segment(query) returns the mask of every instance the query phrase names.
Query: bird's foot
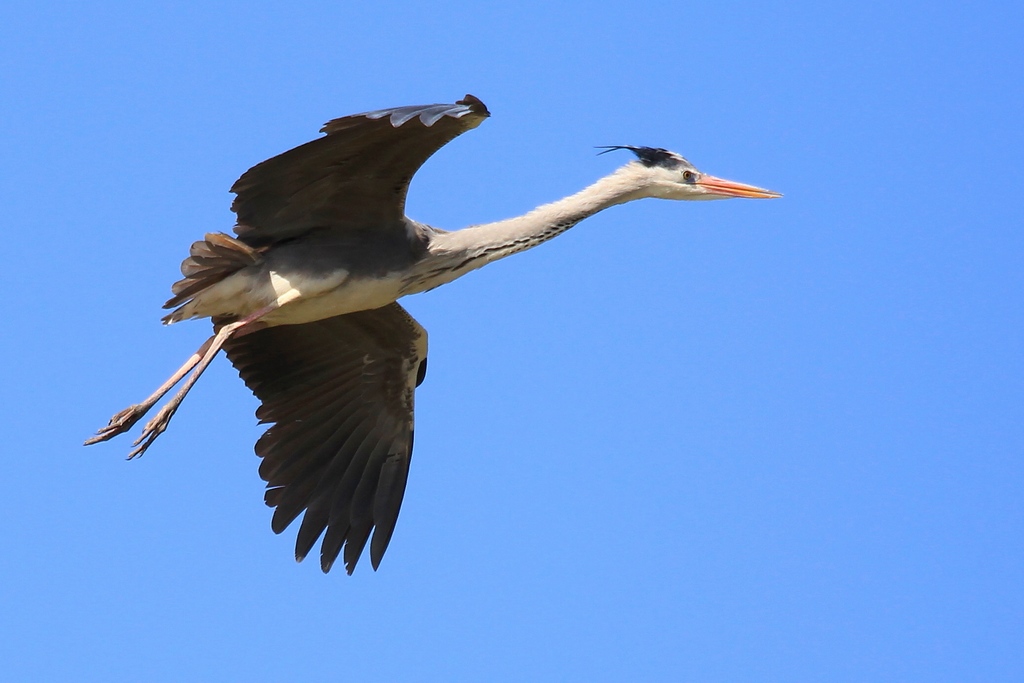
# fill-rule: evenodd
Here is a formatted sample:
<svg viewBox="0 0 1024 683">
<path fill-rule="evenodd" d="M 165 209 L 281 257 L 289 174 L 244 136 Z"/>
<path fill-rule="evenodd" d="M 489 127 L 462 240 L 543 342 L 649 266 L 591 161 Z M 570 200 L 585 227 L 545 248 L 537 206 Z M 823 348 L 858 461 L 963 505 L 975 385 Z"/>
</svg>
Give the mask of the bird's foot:
<svg viewBox="0 0 1024 683">
<path fill-rule="evenodd" d="M 129 460 L 141 455 L 151 446 L 158 436 L 165 431 L 180 402 L 176 402 L 172 401 L 162 407 L 158 413 L 146 423 L 140 436 L 134 443 L 135 448 L 128 455 Z"/>
<path fill-rule="evenodd" d="M 116 414 L 109 420 L 108 425 L 97 431 L 96 436 L 90 438 L 85 441 L 83 445 L 90 445 L 108 440 L 129 430 L 148 410 L 150 406 L 140 404 L 136 404 L 128 407 Z"/>
</svg>

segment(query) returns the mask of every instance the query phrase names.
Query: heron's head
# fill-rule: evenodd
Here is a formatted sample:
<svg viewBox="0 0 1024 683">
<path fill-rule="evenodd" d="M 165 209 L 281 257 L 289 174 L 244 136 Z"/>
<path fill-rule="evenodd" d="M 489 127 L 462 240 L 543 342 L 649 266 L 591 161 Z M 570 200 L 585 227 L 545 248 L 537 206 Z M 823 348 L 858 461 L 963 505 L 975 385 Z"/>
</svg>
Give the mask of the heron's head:
<svg viewBox="0 0 1024 683">
<path fill-rule="evenodd" d="M 781 198 L 781 193 L 712 176 L 701 172 L 682 156 L 666 149 L 634 146 L 607 146 L 602 153 L 619 149 L 629 150 L 636 155 L 638 161 L 628 167 L 639 176 L 644 196 L 680 200 L 705 200 L 735 198 Z"/>
</svg>

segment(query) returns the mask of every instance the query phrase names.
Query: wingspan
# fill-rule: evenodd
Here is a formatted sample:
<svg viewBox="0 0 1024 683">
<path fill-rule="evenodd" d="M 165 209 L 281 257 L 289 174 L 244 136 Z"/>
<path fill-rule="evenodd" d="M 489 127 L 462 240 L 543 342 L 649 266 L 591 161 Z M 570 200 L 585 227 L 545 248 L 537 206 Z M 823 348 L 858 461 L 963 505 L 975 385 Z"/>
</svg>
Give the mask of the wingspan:
<svg viewBox="0 0 1024 683">
<path fill-rule="evenodd" d="M 352 229 L 387 229 L 404 230 L 404 207 L 409 182 L 416 171 L 435 152 L 458 135 L 479 125 L 489 114 L 485 105 L 474 96 L 469 95 L 455 103 L 401 107 L 348 116 L 330 121 L 321 129 L 326 135 L 256 165 L 241 176 L 230 189 L 237 195 L 231 208 L 237 215 L 236 233 L 240 240 L 255 248 L 295 237 L 315 228 Z"/>
<path fill-rule="evenodd" d="M 296 559 L 303 559 L 326 529 L 321 548 L 321 568 L 327 573 L 342 550 L 346 569 L 351 574 L 372 531 L 370 558 L 376 570 L 393 534 L 405 490 L 413 444 L 414 389 L 422 381 L 425 368 L 427 333 L 397 302 L 387 306 L 298 325 L 273 326 L 230 340 L 224 348 L 250 390 L 263 402 L 256 415 L 261 421 L 274 423 L 257 442 L 255 450 L 262 459 L 260 475 L 267 482 L 266 503 L 276 508 L 271 525 L 276 534 L 281 532 L 305 510 L 296 543 Z"/>
</svg>

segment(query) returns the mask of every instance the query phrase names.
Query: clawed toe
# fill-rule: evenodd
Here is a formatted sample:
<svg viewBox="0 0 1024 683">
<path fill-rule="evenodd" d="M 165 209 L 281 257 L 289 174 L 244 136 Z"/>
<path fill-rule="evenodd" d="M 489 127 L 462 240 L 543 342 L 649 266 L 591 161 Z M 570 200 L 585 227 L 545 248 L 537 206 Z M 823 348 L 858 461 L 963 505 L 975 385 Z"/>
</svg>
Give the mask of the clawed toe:
<svg viewBox="0 0 1024 683">
<path fill-rule="evenodd" d="M 177 407 L 176 403 L 172 402 L 161 409 L 145 426 L 140 436 L 134 443 L 135 448 L 128 454 L 128 459 L 132 459 L 143 454 L 149 448 L 159 435 L 165 431 Z"/>
<path fill-rule="evenodd" d="M 106 426 L 97 431 L 96 436 L 90 438 L 85 441 L 83 445 L 90 445 L 108 440 L 129 430 L 145 413 L 148 408 L 140 404 L 136 404 L 125 409 L 116 414 L 111 418 Z"/>
</svg>

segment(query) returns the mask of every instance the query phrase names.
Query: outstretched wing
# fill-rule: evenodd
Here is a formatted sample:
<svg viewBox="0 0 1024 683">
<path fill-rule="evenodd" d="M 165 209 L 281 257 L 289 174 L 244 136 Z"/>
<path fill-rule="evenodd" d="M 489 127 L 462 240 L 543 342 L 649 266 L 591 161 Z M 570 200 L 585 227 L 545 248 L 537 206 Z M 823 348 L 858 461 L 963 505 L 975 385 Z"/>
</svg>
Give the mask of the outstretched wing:
<svg viewBox="0 0 1024 683">
<path fill-rule="evenodd" d="M 256 414 L 261 421 L 274 423 L 256 443 L 255 450 L 262 459 L 260 475 L 267 482 L 266 503 L 276 508 L 271 525 L 275 533 L 282 532 L 305 510 L 296 543 L 296 559 L 303 559 L 326 529 L 321 548 L 321 569 L 328 572 L 344 546 L 344 563 L 351 574 L 373 530 L 370 555 L 374 570 L 378 567 L 395 527 L 407 481 L 413 443 L 414 388 L 423 380 L 426 367 L 427 332 L 396 302 L 383 307 L 301 324 L 269 327 L 227 341 L 225 351 L 246 384 L 263 403 Z"/>
<path fill-rule="evenodd" d="M 237 195 L 231 207 L 238 217 L 235 231 L 240 240 L 255 248 L 295 237 L 313 228 L 361 229 L 404 229 L 404 207 L 409 182 L 416 171 L 433 153 L 460 134 L 477 126 L 490 114 L 485 105 L 471 94 L 456 103 L 401 107 L 348 116 L 330 121 L 321 129 L 326 135 L 256 165 L 241 176 L 230 189 Z"/>
</svg>

